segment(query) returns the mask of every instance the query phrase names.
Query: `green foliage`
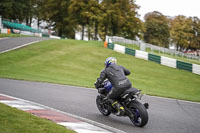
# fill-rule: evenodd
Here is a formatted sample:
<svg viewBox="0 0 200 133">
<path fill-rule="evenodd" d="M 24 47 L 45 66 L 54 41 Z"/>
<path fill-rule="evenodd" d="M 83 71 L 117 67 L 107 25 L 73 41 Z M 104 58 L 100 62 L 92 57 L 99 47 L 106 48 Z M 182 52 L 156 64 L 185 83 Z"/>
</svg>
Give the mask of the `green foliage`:
<svg viewBox="0 0 200 133">
<path fill-rule="evenodd" d="M 154 11 L 154 12 L 149 13 L 145 15 L 145 22 L 144 26 L 145 26 L 144 38 L 145 42 L 156 45 L 166 47 L 168 48 L 169 43 L 170 33 L 169 29 L 168 22 L 167 18 L 162 14 L 158 12 Z"/>
<path fill-rule="evenodd" d="M 171 34 L 172 42 L 176 44 L 176 45 L 181 51 L 186 48 L 189 47 L 190 42 L 189 41 L 191 37 L 192 39 L 192 33 L 191 35 L 192 30 L 192 27 L 190 26 L 192 23 L 191 19 L 189 19 L 184 16 L 178 16 L 174 18 L 171 23 Z"/>
<path fill-rule="evenodd" d="M 101 4 L 103 10 L 102 19 L 100 26 L 101 34 L 103 39 L 106 36 L 104 35 L 117 36 L 123 36 L 123 37 L 131 39 L 135 39 L 137 37 L 135 36 L 141 37 L 140 35 L 142 27 L 141 28 L 141 23 L 140 19 L 137 18 L 138 12 L 137 14 L 137 9 L 139 8 L 133 1 L 127 0 L 114 0 L 116 1 L 110 0 L 104 0 Z"/>
<path fill-rule="evenodd" d="M 38 19 L 38 27 L 42 20 L 47 21 L 49 24 L 47 28 L 51 29 L 53 27 L 56 32 L 57 32 L 59 36 L 65 36 L 69 38 L 75 38 L 75 30 L 77 31 L 82 30 L 82 40 L 86 31 L 89 41 L 91 38 L 97 40 L 98 33 L 104 41 L 106 35 L 113 35 L 122 36 L 126 38 L 135 39 L 137 35 L 139 38 L 141 35 L 141 22 L 139 18 L 137 18 L 138 13 L 137 12 L 138 7 L 133 0 L 104 0 L 100 2 L 99 0 L 38 0 L 20 0 L 16 1 L 12 0 L 3 0 L 5 1 L 0 3 L 0 14 L 3 14 L 3 18 L 5 18 L 22 21 L 26 21 L 28 25 L 30 25 L 33 17 Z"/>
<path fill-rule="evenodd" d="M 200 49 L 200 20 L 196 17 L 190 17 L 188 18 L 184 16 L 176 16 L 175 18 L 170 21 L 170 26 L 171 24 L 170 31 L 170 32 L 172 40 L 173 43 L 176 44 L 177 48 L 177 50 L 179 50 L 183 51 L 184 49 L 189 50 L 187 49 L 197 50 L 195 49 Z"/>
<path fill-rule="evenodd" d="M 191 18 L 192 20 L 192 27 L 193 31 L 192 32 L 193 36 L 191 40 L 190 39 L 191 43 L 190 48 L 196 49 L 200 49 L 200 19 L 196 17 Z"/>
<path fill-rule="evenodd" d="M 69 0 L 42 0 L 42 1 L 38 6 L 39 9 L 38 10 L 43 14 L 40 14 L 42 19 L 50 23 L 48 27 L 53 27 L 54 29 L 58 34 L 58 36 L 65 36 L 69 38 L 75 38 L 75 31 L 73 27 L 74 25 L 74 21 L 70 19 L 70 15 L 68 11 L 68 9 L 70 2 Z"/>
<path fill-rule="evenodd" d="M 33 19 L 35 8 L 34 10 L 35 0 L 16 0 L 18 1 L 14 0 L 2 0 L 0 3 L 0 16 L 1 14 L 3 18 L 11 19 L 12 20 L 19 21 L 20 23 L 24 21 L 26 22 L 26 24 L 30 26 L 32 22 L 32 17 Z"/>
</svg>

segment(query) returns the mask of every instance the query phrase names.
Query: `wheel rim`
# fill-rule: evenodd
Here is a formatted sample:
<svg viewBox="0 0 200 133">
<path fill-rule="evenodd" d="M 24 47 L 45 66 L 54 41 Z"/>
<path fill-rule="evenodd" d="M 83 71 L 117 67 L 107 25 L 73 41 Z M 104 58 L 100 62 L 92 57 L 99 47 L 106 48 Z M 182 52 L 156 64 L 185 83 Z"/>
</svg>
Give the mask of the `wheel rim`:
<svg viewBox="0 0 200 133">
<path fill-rule="evenodd" d="M 108 111 L 104 105 L 105 104 L 102 104 L 100 99 L 98 99 L 98 105 L 97 103 L 98 108 L 100 111 L 101 112 L 104 114 L 107 114 L 108 112 Z"/>
<path fill-rule="evenodd" d="M 139 110 L 134 107 L 131 107 L 131 111 L 134 115 L 134 119 L 133 117 L 131 120 L 134 124 L 139 125 L 142 123 L 142 120 L 140 116 Z"/>
<path fill-rule="evenodd" d="M 139 113 L 138 109 L 136 109 L 134 113 L 135 114 L 134 121 L 135 123 L 139 124 L 143 121 L 142 120 Z"/>
</svg>

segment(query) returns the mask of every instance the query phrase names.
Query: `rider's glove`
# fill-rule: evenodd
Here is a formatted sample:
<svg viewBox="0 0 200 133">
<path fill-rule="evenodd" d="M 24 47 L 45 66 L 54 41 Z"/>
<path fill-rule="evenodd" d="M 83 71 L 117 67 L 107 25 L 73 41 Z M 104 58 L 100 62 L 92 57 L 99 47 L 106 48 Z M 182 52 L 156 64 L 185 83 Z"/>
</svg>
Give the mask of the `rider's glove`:
<svg viewBox="0 0 200 133">
<path fill-rule="evenodd" d="M 98 82 L 96 81 L 94 84 L 96 89 L 98 89 L 100 86 Z"/>
</svg>

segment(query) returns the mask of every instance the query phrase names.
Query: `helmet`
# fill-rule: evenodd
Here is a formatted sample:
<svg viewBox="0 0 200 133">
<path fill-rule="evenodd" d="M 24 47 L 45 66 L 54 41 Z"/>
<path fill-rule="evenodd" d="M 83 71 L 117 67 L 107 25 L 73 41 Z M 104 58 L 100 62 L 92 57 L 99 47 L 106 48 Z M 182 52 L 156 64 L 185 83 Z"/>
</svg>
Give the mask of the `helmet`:
<svg viewBox="0 0 200 133">
<path fill-rule="evenodd" d="M 108 57 L 105 61 L 105 65 L 104 63 L 105 67 L 107 67 L 111 64 L 116 64 L 117 62 L 116 58 L 112 57 Z"/>
</svg>

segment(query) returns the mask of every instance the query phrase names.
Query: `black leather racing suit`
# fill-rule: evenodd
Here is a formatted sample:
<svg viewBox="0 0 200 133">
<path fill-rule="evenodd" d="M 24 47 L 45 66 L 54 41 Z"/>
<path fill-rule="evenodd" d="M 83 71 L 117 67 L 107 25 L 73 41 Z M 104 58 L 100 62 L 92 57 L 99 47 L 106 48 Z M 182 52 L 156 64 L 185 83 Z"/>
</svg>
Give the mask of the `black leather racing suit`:
<svg viewBox="0 0 200 133">
<path fill-rule="evenodd" d="M 100 76 L 97 80 L 97 84 L 99 84 L 99 85 L 103 83 L 103 81 L 107 78 L 111 83 L 113 87 L 111 91 L 109 93 L 107 97 L 110 99 L 117 99 L 120 95 L 121 94 L 126 90 L 130 88 L 132 87 L 130 86 L 132 86 L 130 81 L 129 80 L 129 79 L 125 76 L 130 74 L 130 71 L 122 66 L 120 66 L 116 64 L 112 64 L 110 65 L 101 72 Z"/>
</svg>

